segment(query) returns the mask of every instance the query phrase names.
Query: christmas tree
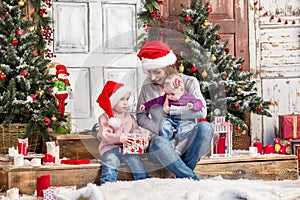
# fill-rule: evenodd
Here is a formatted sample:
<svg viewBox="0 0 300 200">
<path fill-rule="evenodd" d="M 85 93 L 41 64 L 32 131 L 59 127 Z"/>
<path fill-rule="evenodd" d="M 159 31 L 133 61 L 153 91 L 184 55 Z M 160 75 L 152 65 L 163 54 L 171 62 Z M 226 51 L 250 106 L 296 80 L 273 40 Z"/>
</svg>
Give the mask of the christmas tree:
<svg viewBox="0 0 300 200">
<path fill-rule="evenodd" d="M 53 79 L 55 76 L 46 73 L 50 60 L 45 58 L 50 58 L 54 55 L 47 48 L 47 43 L 51 42 L 51 37 L 52 30 L 49 25 L 51 19 L 47 12 L 47 8 L 51 7 L 51 1 L 45 1 L 35 0 L 30 2 L 21 0 L 2 0 L 0 6 L 0 77 L 0 121 L 4 126 L 8 126 L 13 123 L 24 123 L 28 124 L 24 135 L 28 137 L 34 132 L 40 133 L 43 138 L 47 140 L 49 127 L 55 129 L 59 121 L 63 120 L 59 112 L 56 99 L 52 92 L 54 85 Z"/>
<path fill-rule="evenodd" d="M 260 115 L 271 116 L 268 110 L 270 102 L 265 100 L 258 96 L 255 80 L 251 80 L 252 73 L 243 70 L 243 58 L 238 58 L 230 54 L 230 50 L 227 45 L 227 41 L 222 43 L 221 38 L 217 31 L 221 28 L 218 24 L 214 25 L 209 22 L 208 18 L 212 10 L 208 3 L 203 4 L 202 0 L 191 0 L 190 6 L 182 5 L 181 22 L 186 26 L 182 32 L 185 37 L 183 44 L 188 50 L 181 52 L 179 56 L 183 58 L 178 69 L 182 73 L 194 76 L 198 79 L 202 92 L 206 97 L 208 109 L 208 119 L 213 120 L 216 115 L 225 116 L 235 127 L 238 132 L 242 132 L 244 130 L 248 130 L 245 117 L 246 112 Z M 165 36 L 162 32 L 163 20 L 157 20 L 156 13 L 159 13 L 160 7 L 155 7 L 155 9 L 150 9 L 154 2 L 150 0 L 145 3 L 143 11 L 139 15 L 140 24 L 145 28 L 146 34 L 141 35 L 139 39 L 144 38 L 143 43 L 149 40 L 158 39 Z M 154 38 L 151 32 L 158 33 Z M 158 28 L 154 29 L 156 23 Z"/>
</svg>

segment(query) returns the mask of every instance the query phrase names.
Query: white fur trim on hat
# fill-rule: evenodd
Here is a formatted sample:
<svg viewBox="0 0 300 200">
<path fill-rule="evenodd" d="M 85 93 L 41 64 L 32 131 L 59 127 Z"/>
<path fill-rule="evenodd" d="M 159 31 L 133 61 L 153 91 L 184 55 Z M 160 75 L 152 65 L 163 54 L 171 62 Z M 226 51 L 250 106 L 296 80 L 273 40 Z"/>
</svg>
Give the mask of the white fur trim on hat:
<svg viewBox="0 0 300 200">
<path fill-rule="evenodd" d="M 170 50 L 170 52 L 166 55 L 165 56 L 154 59 L 142 58 L 142 67 L 144 72 L 147 74 L 149 69 L 155 69 L 162 68 L 166 67 L 175 63 L 177 59 L 176 55 L 174 54 L 172 50 Z"/>
<path fill-rule="evenodd" d="M 108 125 L 112 126 L 110 127 L 119 128 L 120 127 L 121 123 L 122 122 L 120 118 L 111 117 L 110 119 L 109 117 L 108 124 Z"/>
<path fill-rule="evenodd" d="M 131 92 L 131 88 L 127 86 L 124 86 L 122 87 L 115 91 L 116 92 L 112 94 L 110 98 L 111 106 L 113 109 L 114 107 L 117 103 L 126 93 Z"/>
</svg>

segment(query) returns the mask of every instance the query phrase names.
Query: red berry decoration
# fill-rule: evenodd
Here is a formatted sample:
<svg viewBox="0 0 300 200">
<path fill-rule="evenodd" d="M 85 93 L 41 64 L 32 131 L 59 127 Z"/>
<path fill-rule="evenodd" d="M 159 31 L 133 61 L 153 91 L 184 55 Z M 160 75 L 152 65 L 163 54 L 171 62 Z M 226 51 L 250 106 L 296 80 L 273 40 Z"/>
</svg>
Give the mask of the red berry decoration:
<svg viewBox="0 0 300 200">
<path fill-rule="evenodd" d="M 190 22 L 191 20 L 191 18 L 188 14 L 185 18 L 186 23 L 187 22 Z"/>
<path fill-rule="evenodd" d="M 281 18 L 280 19 L 279 17 L 277 22 L 281 22 L 282 21 Z"/>
<path fill-rule="evenodd" d="M 288 20 L 285 20 L 284 24 L 288 24 Z"/>
<path fill-rule="evenodd" d="M 11 45 L 17 46 L 18 44 L 18 40 L 15 38 L 13 38 L 11 42 L 13 44 Z"/>
<path fill-rule="evenodd" d="M 239 70 L 241 73 L 243 71 L 244 67 L 242 65 Z"/>
<path fill-rule="evenodd" d="M 28 73 L 25 69 L 24 71 L 21 72 L 21 76 L 26 77 Z"/>
<path fill-rule="evenodd" d="M 191 71 L 192 73 L 193 71 L 193 73 L 197 71 L 197 70 L 196 66 L 192 66 Z"/>
<path fill-rule="evenodd" d="M 3 80 L 6 78 L 6 74 L 2 73 L 0 75 L 0 79 Z"/>
<path fill-rule="evenodd" d="M 292 24 L 296 24 L 296 21 L 294 20 L 292 20 Z"/>
<path fill-rule="evenodd" d="M 274 15 L 271 15 L 270 19 L 272 20 L 276 17 Z"/>
<path fill-rule="evenodd" d="M 262 109 L 261 106 L 257 106 L 257 110 L 259 114 L 260 113 Z"/>
<path fill-rule="evenodd" d="M 238 109 L 239 107 L 239 103 L 235 103 L 234 106 L 235 109 Z"/>
<path fill-rule="evenodd" d="M 212 12 L 212 7 L 208 6 L 207 9 L 208 12 Z"/>
<path fill-rule="evenodd" d="M 216 35 L 216 40 L 220 40 L 220 38 L 221 38 L 219 34 Z"/>
</svg>

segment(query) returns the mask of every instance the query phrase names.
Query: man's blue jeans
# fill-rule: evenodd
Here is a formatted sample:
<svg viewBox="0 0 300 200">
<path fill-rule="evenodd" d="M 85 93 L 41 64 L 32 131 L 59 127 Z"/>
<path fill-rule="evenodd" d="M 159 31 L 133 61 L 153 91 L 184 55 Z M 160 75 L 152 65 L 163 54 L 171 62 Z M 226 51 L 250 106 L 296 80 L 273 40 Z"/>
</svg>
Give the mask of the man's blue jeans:
<svg viewBox="0 0 300 200">
<path fill-rule="evenodd" d="M 153 162 L 158 162 L 160 163 L 171 172 L 178 178 L 190 178 L 196 180 L 200 180 L 197 176 L 193 171 L 200 159 L 207 151 L 210 146 L 213 135 L 213 129 L 210 123 L 206 122 L 199 122 L 194 128 L 190 134 L 188 146 L 185 152 L 181 157 L 175 151 L 167 138 L 160 136 L 153 137 L 150 144 L 148 158 Z"/>
<path fill-rule="evenodd" d="M 103 184 L 107 182 L 114 182 L 118 179 L 117 178 L 119 167 L 122 161 L 123 161 L 127 164 L 131 171 L 135 180 L 138 180 L 148 178 L 148 173 L 146 172 L 146 168 L 139 155 L 131 154 L 123 155 L 122 150 L 118 147 L 115 148 L 110 150 L 106 152 L 102 155 L 102 172 L 100 180 L 100 184 Z"/>
</svg>

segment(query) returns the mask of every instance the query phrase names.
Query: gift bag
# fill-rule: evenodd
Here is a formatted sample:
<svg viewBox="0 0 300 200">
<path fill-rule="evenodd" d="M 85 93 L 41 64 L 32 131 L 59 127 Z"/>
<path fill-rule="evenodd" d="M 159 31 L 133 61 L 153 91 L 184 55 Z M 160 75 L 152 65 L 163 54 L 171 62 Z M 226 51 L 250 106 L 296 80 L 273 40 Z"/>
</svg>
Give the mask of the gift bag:
<svg viewBox="0 0 300 200">
<path fill-rule="evenodd" d="M 295 114 L 293 113 L 289 115 L 279 115 L 279 137 L 285 139 L 300 139 L 300 114 Z"/>
</svg>

